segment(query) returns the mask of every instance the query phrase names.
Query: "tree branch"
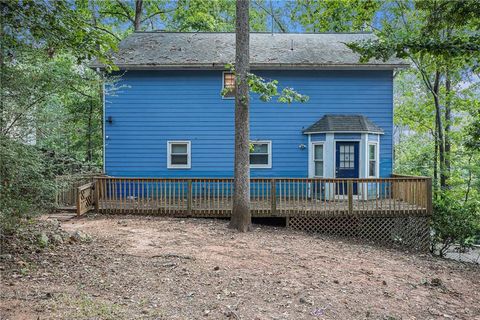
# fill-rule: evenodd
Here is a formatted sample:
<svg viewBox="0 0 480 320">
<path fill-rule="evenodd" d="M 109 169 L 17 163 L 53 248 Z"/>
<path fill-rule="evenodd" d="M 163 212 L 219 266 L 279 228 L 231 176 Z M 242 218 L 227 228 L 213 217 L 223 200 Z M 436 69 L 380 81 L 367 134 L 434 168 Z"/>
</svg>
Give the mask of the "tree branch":
<svg viewBox="0 0 480 320">
<path fill-rule="evenodd" d="M 131 21 L 133 23 L 135 22 L 134 17 L 132 17 L 129 11 L 127 6 L 125 6 L 125 4 L 120 1 L 122 0 L 116 0 L 117 4 L 121 7 L 125 14 L 125 17 Z"/>
<path fill-rule="evenodd" d="M 261 9 L 263 10 L 272 17 L 276 24 L 283 33 L 287 32 L 286 28 L 285 28 L 281 22 L 275 15 L 273 11 L 274 10 L 270 11 L 258 2 L 259 1 L 254 0 L 255 5 L 256 5 Z"/>
</svg>

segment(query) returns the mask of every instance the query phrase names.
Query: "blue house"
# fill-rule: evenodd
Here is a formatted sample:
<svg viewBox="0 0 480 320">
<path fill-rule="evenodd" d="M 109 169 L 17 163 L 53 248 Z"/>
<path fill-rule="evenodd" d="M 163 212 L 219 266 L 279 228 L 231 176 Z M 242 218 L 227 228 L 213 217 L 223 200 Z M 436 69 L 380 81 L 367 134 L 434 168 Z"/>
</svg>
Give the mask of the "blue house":
<svg viewBox="0 0 480 320">
<path fill-rule="evenodd" d="M 251 71 L 265 78 L 278 80 L 281 86 L 288 86 L 310 97 L 307 103 L 284 104 L 277 102 L 262 102 L 253 94 L 251 101 L 251 141 L 254 147 L 250 159 L 252 177 L 300 177 L 352 178 L 388 177 L 392 174 L 393 70 L 407 66 L 404 61 L 397 59 L 359 63 L 359 57 L 344 44 L 371 38 L 372 34 L 362 33 L 334 34 L 280 34 L 252 33 L 251 38 Z M 221 97 L 223 87 L 234 87 L 234 76 L 225 69 L 225 65 L 234 61 L 235 37 L 234 33 L 191 33 L 135 32 L 122 42 L 114 60 L 120 71 L 121 78 L 105 97 L 104 156 L 104 173 L 110 176 L 125 177 L 233 177 L 234 149 L 234 96 Z"/>
<path fill-rule="evenodd" d="M 428 218 L 432 211 L 431 178 L 392 175 L 393 75 L 395 69 L 407 67 L 403 60 L 396 59 L 359 63 L 359 56 L 347 47 L 347 43 L 373 38 L 371 34 L 270 34 L 252 33 L 250 39 L 251 71 L 264 78 L 278 80 L 282 87 L 290 87 L 310 98 L 307 103 L 262 102 L 254 93 L 251 99 L 250 122 L 251 144 L 250 165 L 251 169 L 250 206 L 253 217 L 273 217 L 284 219 L 287 226 L 296 229 L 353 236 L 367 239 L 427 248 L 429 236 Z M 188 217 L 230 217 L 232 210 L 234 150 L 234 94 L 220 95 L 224 88 L 234 89 L 235 77 L 224 66 L 235 61 L 235 35 L 231 33 L 191 33 L 137 32 L 123 40 L 113 60 L 120 70 L 116 74 L 120 80 L 107 86 L 104 107 L 104 176 L 99 177 L 92 183 L 78 189 L 77 209 L 79 214 L 95 208 L 98 212 L 115 213 L 141 213 Z"/>
</svg>

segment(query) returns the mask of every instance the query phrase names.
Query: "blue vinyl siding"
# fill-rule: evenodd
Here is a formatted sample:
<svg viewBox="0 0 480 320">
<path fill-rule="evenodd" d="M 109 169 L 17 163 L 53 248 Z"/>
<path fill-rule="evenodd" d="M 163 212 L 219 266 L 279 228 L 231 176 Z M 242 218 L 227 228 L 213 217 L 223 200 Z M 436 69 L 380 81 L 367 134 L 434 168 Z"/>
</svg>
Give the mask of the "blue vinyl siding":
<svg viewBox="0 0 480 320">
<path fill-rule="evenodd" d="M 222 71 L 128 71 L 116 85 L 121 88 L 105 98 L 105 118 L 112 117 L 113 124 L 105 123 L 105 173 L 112 176 L 162 177 L 231 177 L 233 173 L 234 133 L 234 100 L 221 98 Z M 255 73 L 270 79 L 277 79 L 282 86 L 290 86 L 311 98 L 307 103 L 282 104 L 277 102 L 264 103 L 253 95 L 251 102 L 251 140 L 272 140 L 272 169 L 251 169 L 252 177 L 308 177 L 308 150 L 299 148 L 300 143 L 307 145 L 308 137 L 301 132 L 326 114 L 362 114 L 370 118 L 386 132 L 381 137 L 380 176 L 390 176 L 392 169 L 392 126 L 393 120 L 392 71 L 267 71 Z M 167 141 L 191 140 L 191 169 L 167 169 Z"/>
</svg>

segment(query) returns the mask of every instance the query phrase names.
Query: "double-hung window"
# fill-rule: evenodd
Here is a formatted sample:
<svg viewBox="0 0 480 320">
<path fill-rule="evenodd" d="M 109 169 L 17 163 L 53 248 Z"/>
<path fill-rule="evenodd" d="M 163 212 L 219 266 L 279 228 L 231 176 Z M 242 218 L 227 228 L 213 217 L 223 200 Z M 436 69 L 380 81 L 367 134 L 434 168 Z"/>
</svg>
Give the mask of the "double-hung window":
<svg viewBox="0 0 480 320">
<path fill-rule="evenodd" d="M 251 142 L 250 155 L 250 168 L 272 168 L 272 162 L 271 158 L 272 153 L 271 148 L 271 141 L 257 141 Z"/>
<path fill-rule="evenodd" d="M 235 96 L 235 74 L 231 72 L 224 72 L 223 75 L 223 88 L 225 91 L 223 97 L 226 98 L 234 98 Z"/>
<path fill-rule="evenodd" d="M 368 153 L 369 157 L 368 164 L 368 176 L 371 177 L 376 177 L 377 175 L 377 144 L 370 143 L 368 146 Z"/>
<path fill-rule="evenodd" d="M 167 167 L 170 169 L 187 169 L 191 168 L 191 146 L 190 141 L 168 141 L 167 146 Z"/>
<path fill-rule="evenodd" d="M 314 144 L 313 163 L 314 161 L 314 176 L 317 177 L 323 177 L 324 175 L 324 158 L 323 156 L 324 152 L 324 148 L 323 144 Z"/>
</svg>

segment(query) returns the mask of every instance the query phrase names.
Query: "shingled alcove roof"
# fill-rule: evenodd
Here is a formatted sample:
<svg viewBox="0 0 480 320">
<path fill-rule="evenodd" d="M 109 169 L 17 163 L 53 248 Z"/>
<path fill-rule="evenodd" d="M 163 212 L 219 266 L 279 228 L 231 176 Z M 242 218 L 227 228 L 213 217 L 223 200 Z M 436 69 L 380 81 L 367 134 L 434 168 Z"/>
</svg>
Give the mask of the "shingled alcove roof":
<svg viewBox="0 0 480 320">
<path fill-rule="evenodd" d="M 250 59 L 252 69 L 320 69 L 324 68 L 363 69 L 390 69 L 407 67 L 408 63 L 404 59 L 392 58 L 386 61 L 372 59 L 364 64 L 359 62 L 360 55 L 348 48 L 346 44 L 376 38 L 370 33 L 250 33 Z M 134 32 L 121 41 L 117 52 L 113 53 L 113 62 L 121 69 L 225 69 L 225 64 L 235 62 L 235 33 L 151 32 Z M 100 62 L 92 62 L 91 67 L 104 67 Z"/>
<path fill-rule="evenodd" d="M 321 133 L 345 132 L 360 133 L 370 133 L 383 134 L 383 130 L 374 123 L 369 119 L 362 115 L 325 115 L 319 120 L 315 123 L 303 131 L 304 134 Z"/>
</svg>

